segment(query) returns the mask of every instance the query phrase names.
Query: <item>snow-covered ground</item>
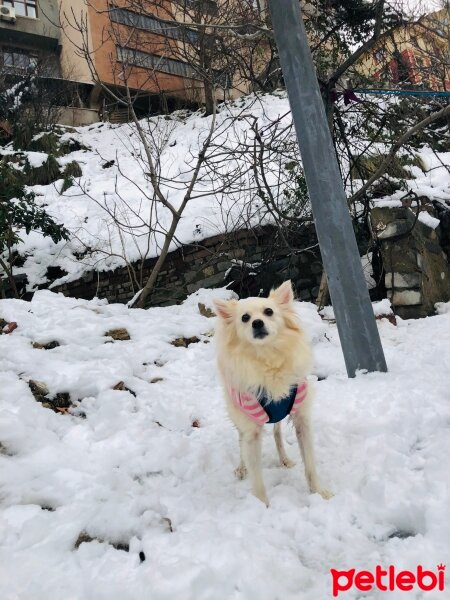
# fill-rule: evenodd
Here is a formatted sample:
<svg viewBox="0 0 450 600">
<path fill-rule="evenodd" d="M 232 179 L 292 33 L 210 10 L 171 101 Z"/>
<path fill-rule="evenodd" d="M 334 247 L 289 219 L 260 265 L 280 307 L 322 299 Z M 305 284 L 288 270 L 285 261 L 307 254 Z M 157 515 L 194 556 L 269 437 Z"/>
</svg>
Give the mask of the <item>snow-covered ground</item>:
<svg viewBox="0 0 450 600">
<path fill-rule="evenodd" d="M 0 599 L 7 600 L 325 600 L 332 599 L 330 569 L 374 569 L 376 564 L 414 570 L 420 564 L 432 570 L 449 559 L 450 518 L 448 458 L 450 450 L 450 304 L 439 305 L 439 315 L 416 321 L 378 322 L 390 373 L 363 374 L 347 380 L 335 324 L 321 320 L 312 304 L 297 305 L 314 347 L 317 396 L 313 416 L 318 466 L 322 480 L 336 495 L 329 501 L 308 493 L 292 428 L 285 424 L 289 455 L 299 463 L 293 470 L 279 468 L 269 425 L 265 433 L 263 467 L 271 505 L 268 509 L 249 494 L 249 482 L 235 480 L 233 470 L 238 460 L 237 436 L 226 415 L 214 364 L 213 344 L 209 336 L 215 321 L 198 314 L 197 301 L 210 305 L 214 296 L 226 297 L 229 291 L 200 291 L 178 306 L 138 311 L 96 300 L 82 301 L 43 291 L 36 293 L 31 303 L 15 300 L 0 301 L 0 318 L 19 325 L 13 332 L 0 336 Z M 36 402 L 27 384 L 30 379 L 46 382 L 52 395 L 67 391 L 76 405 L 72 414 L 58 414 Z M 447 592 L 359 592 L 355 589 L 341 594 L 341 598 L 440 600 Z M 132 339 L 113 342 L 104 332 L 124 326 Z M 180 336 L 200 338 L 186 348 L 169 343 Z M 49 350 L 32 348 L 33 341 L 44 345 L 54 340 L 61 345 Z M 112 389 L 119 381 L 136 394 Z M 74 546 L 83 531 L 91 540 Z M 129 545 L 129 551 L 113 546 Z"/>
</svg>

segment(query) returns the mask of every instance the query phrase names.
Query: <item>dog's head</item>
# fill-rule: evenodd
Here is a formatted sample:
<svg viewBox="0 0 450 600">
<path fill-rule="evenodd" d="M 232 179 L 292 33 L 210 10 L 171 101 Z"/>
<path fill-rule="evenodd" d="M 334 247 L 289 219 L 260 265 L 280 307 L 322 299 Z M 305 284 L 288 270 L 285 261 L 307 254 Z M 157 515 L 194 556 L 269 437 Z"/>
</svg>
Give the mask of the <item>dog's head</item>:
<svg viewBox="0 0 450 600">
<path fill-rule="evenodd" d="M 268 343 L 273 344 L 287 329 L 299 331 L 299 327 L 293 303 L 294 299 L 291 282 L 286 280 L 279 288 L 271 291 L 268 298 L 248 298 L 240 301 L 232 300 L 228 301 L 216 300 L 215 305 L 218 316 L 225 327 L 242 341 L 252 344 L 261 345 Z"/>
</svg>

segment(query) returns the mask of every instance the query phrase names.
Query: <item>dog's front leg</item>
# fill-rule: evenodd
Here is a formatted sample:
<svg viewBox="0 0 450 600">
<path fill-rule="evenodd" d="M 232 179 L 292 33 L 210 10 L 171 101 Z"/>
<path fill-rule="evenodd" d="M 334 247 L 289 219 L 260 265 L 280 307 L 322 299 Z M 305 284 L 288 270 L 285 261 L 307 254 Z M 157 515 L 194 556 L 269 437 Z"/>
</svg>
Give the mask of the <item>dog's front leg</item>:
<svg viewBox="0 0 450 600">
<path fill-rule="evenodd" d="M 244 462 L 243 455 L 242 443 L 243 437 L 242 433 L 239 429 L 239 441 L 240 457 L 240 461 L 239 465 L 235 470 L 235 474 L 238 479 L 242 480 L 246 478 L 247 476 L 247 469 Z"/>
<path fill-rule="evenodd" d="M 262 433 L 262 427 L 251 420 L 237 408 L 228 396 L 227 406 L 229 415 L 239 433 L 239 440 L 241 460 L 239 467 L 235 471 L 237 477 L 241 479 L 248 474 L 251 484 L 253 494 L 267 506 L 269 505 L 262 477 L 261 455 Z"/>
<path fill-rule="evenodd" d="M 312 434 L 309 411 L 310 409 L 310 398 L 308 398 L 302 404 L 298 412 L 291 416 L 294 424 L 297 438 L 304 465 L 307 482 L 311 493 L 319 493 L 325 500 L 330 498 L 334 495 L 321 485 L 318 478 L 315 465 Z"/>
<path fill-rule="evenodd" d="M 262 476 L 261 457 L 261 437 L 262 427 L 252 423 L 252 426 L 241 432 L 241 448 L 243 461 L 247 469 L 252 488 L 252 493 L 265 504 L 269 507 L 269 504 L 264 485 Z"/>
</svg>

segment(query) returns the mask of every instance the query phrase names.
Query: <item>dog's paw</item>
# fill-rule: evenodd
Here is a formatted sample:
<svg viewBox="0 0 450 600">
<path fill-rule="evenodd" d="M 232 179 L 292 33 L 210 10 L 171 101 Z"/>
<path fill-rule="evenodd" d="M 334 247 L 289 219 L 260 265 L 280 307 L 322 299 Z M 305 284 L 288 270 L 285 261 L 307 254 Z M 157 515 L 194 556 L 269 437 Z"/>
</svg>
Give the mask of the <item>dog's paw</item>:
<svg viewBox="0 0 450 600">
<path fill-rule="evenodd" d="M 269 501 L 267 495 L 264 493 L 257 493 L 253 492 L 254 496 L 260 500 L 268 509 L 269 506 Z"/>
<path fill-rule="evenodd" d="M 296 464 L 296 463 L 287 457 L 284 457 L 284 458 L 280 460 L 281 466 L 287 468 L 293 468 Z"/>
<path fill-rule="evenodd" d="M 237 467 L 234 472 L 237 479 L 242 480 L 246 478 L 247 476 L 247 470 L 245 466 L 243 465 L 241 465 Z"/>
<path fill-rule="evenodd" d="M 323 499 L 327 500 L 331 499 L 334 495 L 332 492 L 325 488 L 321 488 L 317 490 L 316 489 L 316 493 L 320 494 Z"/>
</svg>

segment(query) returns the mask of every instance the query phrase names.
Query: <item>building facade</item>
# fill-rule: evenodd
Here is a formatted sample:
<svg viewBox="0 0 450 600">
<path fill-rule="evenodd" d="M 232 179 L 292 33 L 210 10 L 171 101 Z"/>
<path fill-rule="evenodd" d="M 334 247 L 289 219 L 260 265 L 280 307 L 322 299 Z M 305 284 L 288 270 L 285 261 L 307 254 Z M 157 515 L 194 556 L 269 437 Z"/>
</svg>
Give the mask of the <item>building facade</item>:
<svg viewBox="0 0 450 600">
<path fill-rule="evenodd" d="M 59 57 L 60 35 L 59 9 L 57 0 L 1 0 L 0 5 L 0 67 L 4 71 L 15 72 L 19 74 L 36 68 L 38 64 L 42 64 L 42 74 L 51 77 L 60 77 Z"/>
<path fill-rule="evenodd" d="M 18 75 L 34 70 L 38 64 L 42 66 L 42 75 L 72 83 L 75 90 L 72 100 L 78 108 L 95 109 L 100 114 L 118 112 L 125 106 L 122 100 L 129 91 L 134 95 L 136 109 L 144 113 L 168 110 L 181 106 L 198 106 L 206 101 L 209 87 L 215 98 L 221 100 L 239 95 L 240 91 L 231 91 L 233 87 L 232 76 L 220 67 L 220 60 L 214 59 L 217 65 L 207 60 L 211 53 L 207 24 L 213 22 L 218 9 L 214 0 L 195 2 L 188 0 L 86 0 L 0 0 L 0 67 Z M 206 26 L 202 28 L 188 26 L 193 14 Z"/>
<path fill-rule="evenodd" d="M 450 91 L 450 24 L 449 14 L 447 8 L 425 16 L 416 22 L 403 25 L 381 36 L 378 42 L 361 59 L 356 66 L 354 81 L 357 85 L 365 80 L 376 83 L 382 88 L 400 87 L 421 90 L 429 90 Z"/>
</svg>

